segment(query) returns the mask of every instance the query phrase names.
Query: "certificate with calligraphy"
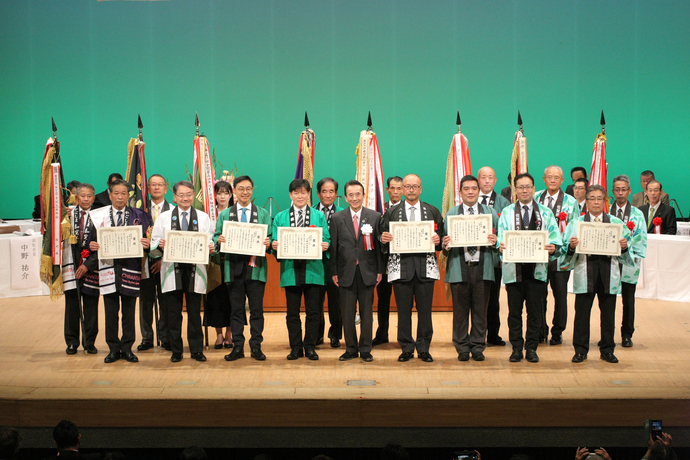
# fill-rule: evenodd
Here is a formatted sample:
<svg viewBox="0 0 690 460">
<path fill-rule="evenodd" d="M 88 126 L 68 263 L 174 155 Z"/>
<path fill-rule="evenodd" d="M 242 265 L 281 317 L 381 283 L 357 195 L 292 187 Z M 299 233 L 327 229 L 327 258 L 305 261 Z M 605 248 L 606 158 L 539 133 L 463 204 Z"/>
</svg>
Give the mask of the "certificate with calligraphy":
<svg viewBox="0 0 690 460">
<path fill-rule="evenodd" d="M 390 243 L 389 250 L 390 253 L 431 253 L 435 252 L 435 246 L 432 240 L 434 233 L 434 221 L 391 221 L 389 226 L 393 239 Z"/>
<path fill-rule="evenodd" d="M 321 246 L 323 229 L 320 227 L 278 227 L 277 239 L 278 243 L 278 248 L 276 258 L 281 259 L 300 259 L 321 260 L 323 251 Z"/>
<path fill-rule="evenodd" d="M 208 264 L 209 254 L 210 233 L 205 232 L 185 231 L 173 230 L 165 230 L 165 246 L 162 261 L 171 263 Z"/>
<path fill-rule="evenodd" d="M 515 263 L 544 263 L 548 262 L 549 255 L 545 247 L 548 243 L 548 231 L 527 230 L 517 231 L 512 230 L 503 232 L 505 247 L 503 254 L 503 261 Z"/>
<path fill-rule="evenodd" d="M 491 243 L 488 239 L 488 235 L 492 234 L 492 214 L 466 214 L 462 215 L 451 215 L 447 216 L 448 228 L 448 233 L 450 237 L 450 242 L 449 247 L 489 246 Z"/>
<path fill-rule="evenodd" d="M 226 242 L 221 244 L 220 248 L 220 252 L 225 253 L 265 257 L 266 253 L 266 246 L 263 244 L 267 236 L 268 225 L 264 224 L 260 224 L 229 221 L 223 222 L 223 236 L 225 236 Z"/>
<path fill-rule="evenodd" d="M 606 223 L 586 222 L 583 221 L 578 223 L 577 236 L 579 242 L 576 248 L 576 253 L 597 255 L 618 256 L 621 254 L 621 247 L 619 242 L 622 237 L 623 224 Z"/>
<path fill-rule="evenodd" d="M 111 259 L 134 258 L 143 257 L 143 247 L 141 243 L 142 235 L 142 229 L 139 224 L 134 226 L 104 227 L 97 227 L 97 240 L 99 244 L 98 259 Z"/>
</svg>

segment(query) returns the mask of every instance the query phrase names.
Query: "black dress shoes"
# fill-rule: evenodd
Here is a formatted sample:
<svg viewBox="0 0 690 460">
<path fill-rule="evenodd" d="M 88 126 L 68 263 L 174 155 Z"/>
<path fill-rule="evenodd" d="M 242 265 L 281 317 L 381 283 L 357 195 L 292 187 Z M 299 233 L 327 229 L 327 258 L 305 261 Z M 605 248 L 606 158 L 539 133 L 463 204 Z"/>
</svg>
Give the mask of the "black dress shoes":
<svg viewBox="0 0 690 460">
<path fill-rule="evenodd" d="M 622 346 L 628 348 L 633 346 L 633 343 L 630 337 L 623 337 L 622 340 Z"/>
<path fill-rule="evenodd" d="M 612 353 L 601 353 L 600 359 L 604 360 L 609 363 L 618 363 L 619 361 L 617 357 Z"/>
<path fill-rule="evenodd" d="M 243 358 L 245 357 L 243 349 L 239 347 L 235 347 L 229 354 L 225 355 L 224 359 L 227 361 L 234 361 L 238 359 Z"/>
<path fill-rule="evenodd" d="M 389 343 L 389 341 L 388 337 L 383 338 L 377 337 L 373 339 L 372 344 L 374 346 L 383 345 L 381 344 Z"/>
<path fill-rule="evenodd" d="M 251 348 L 251 357 L 258 361 L 262 361 L 266 360 L 266 355 L 262 352 L 261 348 L 255 347 L 256 348 Z"/>
<path fill-rule="evenodd" d="M 504 346 L 507 344 L 506 343 L 500 336 L 496 336 L 496 337 L 487 338 L 487 345 L 496 346 Z"/>
<path fill-rule="evenodd" d="M 339 358 L 340 361 L 348 361 L 358 357 L 359 356 L 358 352 L 352 352 L 346 351 L 346 352 L 342 354 Z"/>
<path fill-rule="evenodd" d="M 112 363 L 120 359 L 120 352 L 118 351 L 112 351 L 104 358 L 104 363 Z"/>
<path fill-rule="evenodd" d="M 296 360 L 304 356 L 303 351 L 301 348 L 294 348 L 287 356 L 287 360 Z"/>
<path fill-rule="evenodd" d="M 362 361 L 367 362 L 371 362 L 373 361 L 373 357 L 371 353 L 367 352 L 363 352 L 362 351 L 361 356 Z"/>
<path fill-rule="evenodd" d="M 139 361 L 137 356 L 131 351 L 127 351 L 122 353 L 122 357 L 127 361 L 131 363 L 135 363 Z"/>
<path fill-rule="evenodd" d="M 539 362 L 539 358 L 535 350 L 527 349 L 525 353 L 526 360 L 531 363 L 535 363 Z"/>
<path fill-rule="evenodd" d="M 340 348 L 340 343 L 339 339 L 335 338 L 331 338 L 330 340 L 330 344 L 331 348 Z"/>
<path fill-rule="evenodd" d="M 165 349 L 163 350 L 170 351 L 172 350 L 170 342 L 162 342 L 161 346 Z"/>
<path fill-rule="evenodd" d="M 519 362 L 523 359 L 523 355 L 522 350 L 514 349 L 509 359 L 510 362 Z"/>
<path fill-rule="evenodd" d="M 150 342 L 142 342 L 141 344 L 137 346 L 137 350 L 140 351 L 145 351 L 150 349 L 153 348 L 153 344 Z"/>
<path fill-rule="evenodd" d="M 307 349 L 309 350 L 305 350 L 305 355 L 309 360 L 314 361 L 319 359 L 319 357 L 315 350 L 313 349 Z"/>
<path fill-rule="evenodd" d="M 172 353 L 171 359 L 170 357 L 171 362 L 176 363 L 181 361 L 182 359 L 182 353 Z"/>
<path fill-rule="evenodd" d="M 400 362 L 406 362 L 415 357 L 413 352 L 402 352 L 399 357 L 398 360 Z"/>
<path fill-rule="evenodd" d="M 66 349 L 66 354 L 71 355 L 75 355 L 77 352 L 78 346 L 74 345 L 68 345 Z"/>
<path fill-rule="evenodd" d="M 424 362 L 430 363 L 428 362 L 433 362 L 433 359 L 429 352 L 419 352 L 418 355 L 419 359 L 420 359 Z"/>
<path fill-rule="evenodd" d="M 549 345 L 558 345 L 562 344 L 562 337 L 560 336 L 552 336 L 552 337 L 549 342 Z"/>
<path fill-rule="evenodd" d="M 197 353 L 191 353 L 191 358 L 199 362 L 203 362 L 207 361 L 207 359 L 203 353 L 204 352 L 199 352 Z"/>
<path fill-rule="evenodd" d="M 469 361 L 470 357 L 470 353 L 466 352 L 462 352 L 458 354 L 458 360 L 462 362 Z"/>
<path fill-rule="evenodd" d="M 479 351 L 475 352 L 473 352 L 472 355 L 473 360 L 478 361 L 484 361 L 485 359 L 483 352 Z"/>
<path fill-rule="evenodd" d="M 587 353 L 577 353 L 573 356 L 572 361 L 574 363 L 580 363 L 584 362 L 587 358 Z"/>
<path fill-rule="evenodd" d="M 98 352 L 97 348 L 93 345 L 90 345 L 86 347 L 86 350 L 88 354 L 97 354 Z"/>
</svg>

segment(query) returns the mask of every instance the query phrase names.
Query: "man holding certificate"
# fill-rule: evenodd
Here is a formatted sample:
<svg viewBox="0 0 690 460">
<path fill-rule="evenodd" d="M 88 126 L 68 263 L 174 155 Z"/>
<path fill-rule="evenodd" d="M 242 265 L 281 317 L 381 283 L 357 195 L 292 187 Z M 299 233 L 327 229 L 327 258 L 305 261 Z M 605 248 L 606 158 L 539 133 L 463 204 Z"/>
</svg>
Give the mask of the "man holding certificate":
<svg viewBox="0 0 690 460">
<path fill-rule="evenodd" d="M 104 358 L 104 363 L 112 363 L 122 358 L 129 362 L 138 362 L 138 358 L 131 350 L 136 337 L 135 326 L 135 313 L 136 301 L 139 296 L 142 264 L 142 256 L 134 257 L 123 257 L 129 248 L 122 244 L 123 239 L 115 227 L 125 227 L 125 231 L 140 225 L 140 241 L 134 241 L 134 249 L 143 254 L 142 248 L 148 250 L 150 241 L 145 235 L 149 234 L 151 223 L 150 215 L 141 210 L 127 206 L 129 195 L 129 184 L 121 179 L 115 179 L 110 183 L 109 196 L 112 204 L 89 214 L 95 222 L 91 229 L 92 235 L 89 247 L 93 252 L 101 249 L 109 254 L 104 257 L 99 256 L 99 276 L 100 292 L 104 299 L 106 342 L 109 348 L 109 354 Z M 96 228 L 107 229 L 108 233 L 102 236 L 108 237 L 107 241 L 97 241 L 99 236 Z M 118 336 L 120 304 L 122 309 L 122 337 Z"/>
<path fill-rule="evenodd" d="M 194 185 L 188 181 L 180 181 L 174 185 L 173 190 L 176 206 L 160 214 L 154 226 L 152 236 L 152 251 L 157 256 L 163 255 L 160 272 L 162 291 L 166 299 L 168 310 L 168 326 L 172 351 L 171 362 L 181 362 L 183 352 L 183 343 L 181 335 L 183 295 L 186 301 L 187 315 L 187 337 L 191 356 L 195 361 L 207 361 L 203 351 L 203 332 L 200 311 L 201 297 L 207 292 L 207 276 L 206 265 L 208 254 L 215 252 L 215 245 L 210 241 L 213 233 L 209 216 L 204 212 L 191 207 L 194 200 Z M 199 238 L 197 234 L 205 234 L 208 239 Z M 188 248 L 190 252 L 177 251 L 181 248 Z M 197 242 L 208 241 L 206 245 Z"/>
<path fill-rule="evenodd" d="M 265 209 L 257 206 L 251 202 L 253 194 L 254 182 L 249 176 L 238 176 L 234 181 L 233 185 L 237 202 L 220 213 L 217 220 L 214 243 L 226 243 L 226 236 L 223 232 L 226 221 L 240 226 L 232 233 L 238 241 L 246 241 L 245 247 L 237 250 L 243 254 L 230 252 L 223 254 L 224 278 L 229 294 L 231 311 L 231 328 L 233 344 L 233 351 L 224 357 L 226 361 L 233 361 L 244 357 L 244 327 L 247 323 L 245 305 L 248 300 L 250 315 L 249 323 L 251 336 L 249 342 L 252 358 L 261 361 L 267 359 L 261 349 L 264 325 L 263 301 L 267 277 L 267 262 L 265 254 L 270 248 L 271 217 Z M 261 245 L 262 255 L 248 255 L 256 245 Z M 255 238 L 253 233 L 246 238 L 246 232 L 257 232 L 261 230 L 261 237 Z M 216 249 L 223 250 L 222 246 L 218 245 Z"/>
<path fill-rule="evenodd" d="M 403 188 L 405 200 L 401 203 L 388 209 L 381 220 L 380 228 L 384 254 L 389 252 L 388 269 L 388 280 L 392 283 L 398 308 L 398 339 L 402 352 L 398 359 L 399 362 L 406 362 L 413 358 L 415 347 L 420 359 L 425 362 L 434 362 L 429 350 L 433 334 L 432 317 L 432 306 L 434 283 L 440 276 L 435 251 L 442 249 L 441 241 L 444 235 L 442 215 L 437 208 L 419 200 L 422 190 L 422 180 L 414 173 L 403 178 Z M 417 337 L 415 342 L 412 333 L 412 305 L 416 305 L 418 313 Z"/>
<path fill-rule="evenodd" d="M 361 356 L 362 361 L 372 362 L 373 307 L 374 289 L 381 280 L 383 269 L 378 232 L 381 215 L 377 212 L 362 206 L 365 197 L 364 188 L 360 182 L 351 179 L 345 186 L 345 197 L 349 205 L 348 209 L 336 213 L 332 218 L 330 227 L 331 235 L 330 262 L 333 284 L 339 288 L 343 323 L 345 334 L 346 352 L 339 357 L 340 361 L 347 361 Z M 358 303 L 361 322 L 361 334 L 358 342 L 355 324 Z"/>
<path fill-rule="evenodd" d="M 291 351 L 287 356 L 287 360 L 295 360 L 304 356 L 311 360 L 318 360 L 319 357 L 315 350 L 320 319 L 319 308 L 320 293 L 324 282 L 324 267 L 321 253 L 329 248 L 330 235 L 326 219 L 323 213 L 307 205 L 312 187 L 307 179 L 295 179 L 288 185 L 292 206 L 276 215 L 273 221 L 271 238 L 272 247 L 281 266 L 280 286 L 285 288 L 287 308 L 286 320 Z M 300 315 L 301 297 L 304 296 L 306 318 L 303 339 Z"/>
<path fill-rule="evenodd" d="M 576 352 L 571 362 L 580 363 L 586 360 L 589 348 L 591 310 L 595 295 L 598 299 L 601 322 L 601 339 L 599 343 L 601 359 L 615 364 L 619 361 L 613 352 L 615 347 L 614 338 L 616 297 L 621 291 L 620 263 L 634 268 L 631 250 L 631 235 L 628 228 L 623 228 L 623 222 L 617 218 L 605 213 L 606 199 L 606 190 L 599 185 L 589 185 L 587 192 L 587 213 L 579 217 L 568 225 L 564 240 L 568 245 L 567 251 L 564 255 L 561 264 L 565 269 L 574 270 L 574 292 L 576 296 L 573 344 Z"/>
<path fill-rule="evenodd" d="M 486 347 L 487 310 L 494 274 L 495 260 L 497 256 L 495 231 L 498 223 L 498 216 L 495 210 L 487 205 L 478 204 L 479 188 L 477 178 L 468 174 L 460 180 L 461 205 L 448 210 L 445 220 L 444 248 L 447 253 L 447 260 L 445 282 L 450 284 L 453 302 L 453 343 L 458 353 L 458 361 L 468 361 L 471 353 L 474 360 L 482 362 L 485 358 L 483 352 Z M 472 319 L 472 328 L 468 335 L 468 329 L 470 314 Z"/>
<path fill-rule="evenodd" d="M 562 243 L 555 219 L 550 209 L 534 200 L 534 179 L 529 173 L 522 173 L 515 176 L 514 183 L 517 194 L 517 201 L 504 209 L 499 220 L 497 243 L 502 253 L 503 261 L 503 279 L 507 290 L 509 313 L 508 317 L 509 337 L 512 347 L 510 362 L 520 362 L 523 358 L 523 347 L 527 361 L 535 364 L 540 360 L 536 352 L 539 342 L 539 334 L 542 328 L 542 312 L 549 259 L 554 259 L 558 257 Z M 523 303 L 527 311 L 527 330 L 523 339 Z"/>
</svg>

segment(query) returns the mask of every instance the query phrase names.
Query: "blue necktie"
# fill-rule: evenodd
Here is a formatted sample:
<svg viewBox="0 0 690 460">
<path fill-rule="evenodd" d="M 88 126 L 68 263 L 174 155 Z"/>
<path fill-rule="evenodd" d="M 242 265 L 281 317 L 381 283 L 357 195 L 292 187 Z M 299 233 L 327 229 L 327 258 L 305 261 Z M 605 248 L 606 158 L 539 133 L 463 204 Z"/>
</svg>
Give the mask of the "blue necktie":
<svg viewBox="0 0 690 460">
<path fill-rule="evenodd" d="M 524 229 L 528 229 L 530 222 L 530 217 L 529 208 L 527 205 L 523 205 L 523 227 Z"/>
<path fill-rule="evenodd" d="M 242 212 L 241 221 L 242 222 L 246 223 L 247 222 L 247 218 L 246 214 L 247 208 L 241 208 Z"/>
<path fill-rule="evenodd" d="M 182 231 L 187 231 L 188 229 L 187 212 L 185 211 L 186 212 L 182 212 L 181 227 Z"/>
<path fill-rule="evenodd" d="M 123 222 L 122 211 L 118 211 L 117 214 L 118 214 L 118 218 L 116 226 L 123 226 Z"/>
</svg>

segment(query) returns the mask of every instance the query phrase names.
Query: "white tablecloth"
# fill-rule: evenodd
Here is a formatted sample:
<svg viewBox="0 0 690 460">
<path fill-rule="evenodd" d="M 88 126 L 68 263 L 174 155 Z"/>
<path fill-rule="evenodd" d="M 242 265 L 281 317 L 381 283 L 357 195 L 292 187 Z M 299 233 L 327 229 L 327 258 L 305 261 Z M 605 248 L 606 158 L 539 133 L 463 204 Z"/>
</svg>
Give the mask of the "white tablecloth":
<svg viewBox="0 0 690 460">
<path fill-rule="evenodd" d="M 6 220 L 0 223 L 0 227 L 6 227 L 15 225 L 20 227 L 20 231 L 25 232 L 30 229 L 36 232 L 40 232 L 40 221 L 34 221 L 30 219 L 24 220 Z"/>
<path fill-rule="evenodd" d="M 636 291 L 636 297 L 640 298 L 690 302 L 690 236 L 678 235 L 661 235 L 649 234 L 646 258 L 642 261 L 641 281 Z"/>
</svg>

